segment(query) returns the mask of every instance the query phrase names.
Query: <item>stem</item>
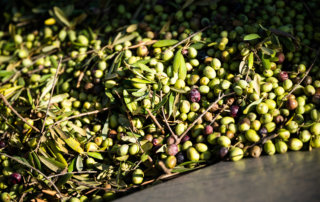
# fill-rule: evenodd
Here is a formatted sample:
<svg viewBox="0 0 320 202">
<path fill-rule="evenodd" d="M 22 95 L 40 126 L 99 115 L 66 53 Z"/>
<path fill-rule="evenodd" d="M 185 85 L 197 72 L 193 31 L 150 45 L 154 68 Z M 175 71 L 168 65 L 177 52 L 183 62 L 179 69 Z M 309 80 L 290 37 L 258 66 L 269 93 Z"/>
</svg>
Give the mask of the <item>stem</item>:
<svg viewBox="0 0 320 202">
<path fill-rule="evenodd" d="M 42 175 L 43 175 L 43 177 L 49 181 L 57 192 L 60 198 L 64 198 L 63 197 L 60 191 L 56 185 L 51 181 L 51 179 L 42 172 L 36 168 L 35 168 L 32 166 L 16 158 L 5 153 L 0 152 L 0 155 L 3 155 L 27 167 L 37 172 Z"/>
<path fill-rule="evenodd" d="M 73 172 L 69 172 L 57 174 L 48 176 L 48 178 L 52 178 L 60 176 L 63 176 L 69 174 L 84 174 L 97 173 L 97 171 L 77 171 Z"/>
<path fill-rule="evenodd" d="M 110 108 L 103 108 L 99 110 L 95 110 L 93 111 L 87 112 L 72 116 L 65 118 L 54 123 L 53 125 L 56 125 L 62 122 L 72 119 L 81 117 L 94 114 L 97 114 L 104 111 L 108 110 Z"/>
<path fill-rule="evenodd" d="M 40 130 L 34 126 L 32 125 L 24 118 L 13 108 L 3 94 L 0 93 L 0 96 L 3 101 L 4 101 L 5 105 L 11 109 L 21 120 L 37 132 L 40 132 Z"/>
<path fill-rule="evenodd" d="M 282 99 L 285 99 L 295 91 L 298 87 L 304 80 L 308 75 L 313 67 L 318 58 L 320 50 L 320 49 L 318 49 L 316 55 L 316 56 L 313 62 L 310 66 L 306 72 L 304 76 L 299 82 L 299 83 L 294 86 L 293 89 Z"/>
<path fill-rule="evenodd" d="M 146 109 L 146 110 L 153 121 L 161 131 L 162 134 L 165 134 L 165 132 L 163 128 L 159 123 L 156 118 L 149 109 Z"/>
<path fill-rule="evenodd" d="M 199 115 L 197 119 L 191 124 L 189 126 L 185 132 L 180 136 L 177 143 L 175 144 L 179 144 L 181 141 L 193 127 L 205 114 L 206 113 L 216 104 L 222 99 L 225 97 L 235 94 L 233 91 L 232 93 L 219 95 L 218 99 L 211 104 L 201 115 Z"/>
<path fill-rule="evenodd" d="M 204 31 L 210 27 L 210 25 L 207 26 L 196 32 L 190 35 L 186 38 L 176 44 L 170 48 L 168 49 L 171 50 L 172 50 L 183 43 L 199 33 L 203 32 Z"/>
</svg>

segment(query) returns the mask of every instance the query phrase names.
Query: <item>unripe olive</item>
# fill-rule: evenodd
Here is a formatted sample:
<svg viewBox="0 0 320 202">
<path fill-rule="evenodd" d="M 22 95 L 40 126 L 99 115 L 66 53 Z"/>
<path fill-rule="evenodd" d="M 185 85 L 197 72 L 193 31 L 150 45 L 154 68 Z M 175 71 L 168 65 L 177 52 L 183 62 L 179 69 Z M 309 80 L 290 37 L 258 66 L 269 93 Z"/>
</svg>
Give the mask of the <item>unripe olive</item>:
<svg viewBox="0 0 320 202">
<path fill-rule="evenodd" d="M 312 125 L 310 129 L 310 132 L 314 135 L 320 135 L 320 123 L 316 123 Z"/>
<path fill-rule="evenodd" d="M 244 154 L 243 150 L 241 148 L 235 147 L 233 148 L 231 148 L 229 152 L 229 156 L 232 161 L 238 161 L 242 159 Z"/>
<path fill-rule="evenodd" d="M 252 129 L 250 129 L 246 131 L 245 136 L 248 141 L 253 142 L 257 142 L 261 139 L 260 138 L 256 131 Z"/>
<path fill-rule="evenodd" d="M 208 150 L 208 146 L 206 144 L 202 143 L 198 143 L 195 145 L 195 149 L 199 152 L 202 153 L 207 151 Z"/>
<path fill-rule="evenodd" d="M 308 142 L 311 138 L 311 134 L 308 130 L 304 130 L 302 131 L 301 131 L 299 135 L 299 139 L 304 143 Z"/>
<path fill-rule="evenodd" d="M 133 172 L 132 177 L 132 182 L 135 184 L 141 184 L 143 181 L 144 173 L 141 169 L 137 169 Z"/>
<path fill-rule="evenodd" d="M 166 167 L 168 167 L 170 169 L 174 168 L 176 166 L 177 160 L 175 156 L 168 156 L 166 159 L 165 163 Z"/>
<path fill-rule="evenodd" d="M 189 147 L 189 149 L 187 151 L 187 158 L 191 161 L 199 161 L 200 157 L 200 155 L 197 150 L 193 147 Z"/>
<path fill-rule="evenodd" d="M 303 143 L 300 139 L 296 138 L 291 138 L 288 143 L 289 148 L 294 151 L 298 151 L 299 150 L 303 147 Z"/>
<path fill-rule="evenodd" d="M 273 144 L 271 140 L 269 140 L 262 146 L 264 146 L 263 148 L 266 154 L 270 155 L 274 155 L 276 151 L 275 145 Z"/>
<path fill-rule="evenodd" d="M 218 136 L 217 142 L 220 146 L 225 147 L 230 147 L 231 143 L 231 140 L 226 136 L 220 136 L 219 138 Z"/>
<path fill-rule="evenodd" d="M 286 153 L 288 149 L 288 147 L 286 143 L 282 141 L 279 141 L 275 143 L 276 151 L 281 154 Z"/>
<path fill-rule="evenodd" d="M 214 79 L 216 76 L 216 72 L 212 67 L 208 66 L 206 66 L 203 71 L 204 76 L 205 76 L 210 79 Z"/>
<path fill-rule="evenodd" d="M 129 148 L 129 154 L 132 155 L 137 155 L 135 154 L 139 153 L 139 151 L 140 149 L 138 144 L 136 143 L 132 144 Z"/>
<path fill-rule="evenodd" d="M 185 151 L 189 149 L 191 146 L 192 148 L 192 144 L 193 145 L 191 141 L 187 140 L 189 141 L 185 141 L 182 146 L 182 150 Z"/>
<path fill-rule="evenodd" d="M 127 155 L 127 154 L 129 150 L 129 146 L 126 144 L 124 144 L 120 146 L 117 152 L 119 154 L 117 155 L 123 156 Z"/>
<path fill-rule="evenodd" d="M 317 136 L 313 136 L 311 139 L 310 144 L 313 148 L 320 148 L 320 137 L 318 134 Z"/>
</svg>

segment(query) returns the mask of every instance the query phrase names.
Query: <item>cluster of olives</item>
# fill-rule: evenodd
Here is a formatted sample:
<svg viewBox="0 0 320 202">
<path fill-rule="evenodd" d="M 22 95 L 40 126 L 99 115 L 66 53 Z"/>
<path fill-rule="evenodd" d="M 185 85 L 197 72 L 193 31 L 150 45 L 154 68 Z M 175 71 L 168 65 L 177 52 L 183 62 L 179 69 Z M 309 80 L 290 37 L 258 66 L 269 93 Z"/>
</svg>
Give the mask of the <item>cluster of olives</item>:
<svg viewBox="0 0 320 202">
<path fill-rule="evenodd" d="M 1 81 L 0 92 L 9 103 L 0 102 L 0 109 L 4 111 L 0 118 L 0 132 L 3 136 L 0 146 L 3 153 L 18 155 L 47 175 L 56 174 L 59 166 L 71 172 L 96 171 L 83 174 L 75 180 L 86 179 L 81 185 L 86 186 L 86 181 L 98 182 L 105 188 L 88 196 L 83 195 L 67 183 L 59 184 L 65 176 L 53 177 L 67 200 L 74 201 L 100 201 L 113 199 L 118 190 L 133 188 L 164 175 L 182 168 L 188 171 L 201 165 L 214 163 L 223 160 L 237 161 L 245 157 L 258 157 L 263 154 L 271 155 L 320 147 L 320 68 L 315 44 L 320 41 L 320 29 L 313 24 L 320 19 L 319 11 L 314 12 L 313 20 L 309 21 L 310 14 L 301 1 L 263 0 L 233 1 L 213 3 L 203 6 L 194 2 L 189 5 L 180 0 L 176 0 L 171 6 L 161 1 L 156 3 L 146 2 L 139 13 L 135 14 L 134 6 L 124 6 L 126 2 L 116 5 L 111 2 L 115 14 L 121 15 L 122 19 L 115 17 L 102 30 L 81 29 L 77 30 L 59 26 L 59 15 L 44 21 L 45 26 L 31 32 L 23 28 L 11 36 L 0 31 L 0 77 Z M 37 172 L 24 169 L 15 170 L 16 160 L 1 155 L 2 167 L 0 187 L 2 201 L 16 200 L 27 188 L 21 185 L 28 176 L 38 182 L 50 187 L 51 183 Z M 34 187 L 30 199 L 41 191 Z M 311 9 L 317 7 L 316 1 L 309 1 Z M 71 176 L 67 181 L 73 183 Z M 114 30 L 120 30 L 118 36 Z M 56 170 L 51 167 L 59 165 Z"/>
</svg>

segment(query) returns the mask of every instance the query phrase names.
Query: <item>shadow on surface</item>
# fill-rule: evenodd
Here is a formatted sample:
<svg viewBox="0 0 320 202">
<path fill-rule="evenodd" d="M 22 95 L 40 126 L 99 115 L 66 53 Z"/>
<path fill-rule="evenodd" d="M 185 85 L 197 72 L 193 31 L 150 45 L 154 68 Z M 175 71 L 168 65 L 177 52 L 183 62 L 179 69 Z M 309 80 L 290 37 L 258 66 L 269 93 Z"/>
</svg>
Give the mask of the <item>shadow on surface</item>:
<svg viewBox="0 0 320 202">
<path fill-rule="evenodd" d="M 319 187 L 320 183 L 320 149 L 309 152 L 291 152 L 284 154 L 272 156 L 266 156 L 256 159 L 246 159 L 236 162 L 222 162 L 196 171 L 191 173 L 132 194 L 121 198 L 116 201 L 154 201 L 220 201 L 319 201 L 320 195 Z"/>
</svg>

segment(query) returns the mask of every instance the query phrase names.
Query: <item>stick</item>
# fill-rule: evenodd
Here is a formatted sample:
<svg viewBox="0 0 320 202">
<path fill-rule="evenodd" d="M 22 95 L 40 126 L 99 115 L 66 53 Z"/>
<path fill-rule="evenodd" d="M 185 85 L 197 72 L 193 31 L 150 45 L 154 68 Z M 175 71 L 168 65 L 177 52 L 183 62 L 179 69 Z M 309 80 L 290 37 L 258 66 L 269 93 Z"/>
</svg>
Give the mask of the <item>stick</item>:
<svg viewBox="0 0 320 202">
<path fill-rule="evenodd" d="M 110 108 L 103 108 L 99 110 L 95 110 L 93 111 L 87 112 L 72 116 L 65 118 L 54 123 L 53 125 L 56 125 L 62 122 L 72 119 L 81 117 L 89 115 L 96 114 L 107 110 Z"/>
<path fill-rule="evenodd" d="M 163 161 L 159 161 L 158 165 L 159 163 L 159 165 L 166 174 L 171 174 L 171 170 L 173 169 L 168 169 L 165 165 Z"/>
<path fill-rule="evenodd" d="M 178 46 L 191 38 L 199 33 L 203 32 L 204 31 L 210 27 L 210 25 L 207 26 L 196 32 L 190 35 L 186 38 L 179 42 L 173 46 L 168 49 L 171 50 L 172 50 Z"/>
<path fill-rule="evenodd" d="M 3 101 L 4 101 L 5 105 L 11 109 L 21 120 L 37 132 L 40 132 L 40 130 L 34 126 L 27 122 L 27 120 L 20 115 L 10 104 L 3 94 L 0 93 L 0 96 Z"/>
<path fill-rule="evenodd" d="M 44 132 L 45 124 L 48 114 L 49 109 L 51 104 L 51 100 L 53 95 L 56 83 L 58 74 L 60 69 L 62 59 L 60 56 L 60 58 L 56 72 L 54 78 L 51 91 L 49 101 L 48 99 L 48 104 L 46 110 L 46 112 L 44 120 L 41 131 L 42 134 Z M 41 142 L 40 140 L 39 142 Z M 41 138 L 40 139 L 41 141 Z"/>
<path fill-rule="evenodd" d="M 316 56 L 313 62 L 306 72 L 304 76 L 299 82 L 299 83 L 294 86 L 293 89 L 282 99 L 285 99 L 295 91 L 298 87 L 304 80 L 310 72 L 318 58 L 320 50 L 320 49 L 318 49 L 316 55 Z"/>
<path fill-rule="evenodd" d="M 163 128 L 159 123 L 156 118 L 149 109 L 146 108 L 146 110 L 153 121 L 161 131 L 162 134 L 165 134 L 165 132 Z"/>
<path fill-rule="evenodd" d="M 63 197 L 61 193 L 57 186 L 52 182 L 50 178 L 49 178 L 42 172 L 36 168 L 35 168 L 28 164 L 16 158 L 5 153 L 0 152 L 0 155 L 3 155 L 23 165 L 37 172 L 42 175 L 43 175 L 43 177 L 49 181 L 57 192 L 60 198 L 64 198 Z"/>
<path fill-rule="evenodd" d="M 183 137 L 187 135 L 187 134 L 191 129 L 205 114 L 206 113 L 216 104 L 222 99 L 225 97 L 235 94 L 233 91 L 232 93 L 219 95 L 218 99 L 214 102 L 200 115 L 198 117 L 192 124 L 190 124 L 186 131 L 180 136 L 177 143 L 175 144 L 179 144 L 183 138 Z"/>
</svg>

